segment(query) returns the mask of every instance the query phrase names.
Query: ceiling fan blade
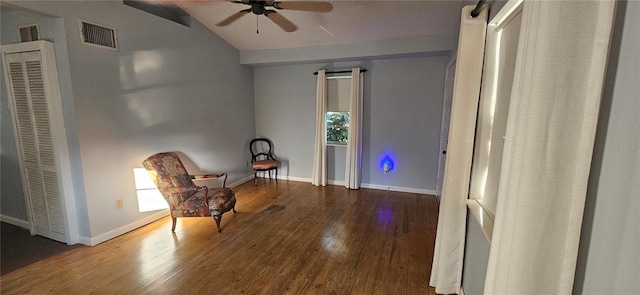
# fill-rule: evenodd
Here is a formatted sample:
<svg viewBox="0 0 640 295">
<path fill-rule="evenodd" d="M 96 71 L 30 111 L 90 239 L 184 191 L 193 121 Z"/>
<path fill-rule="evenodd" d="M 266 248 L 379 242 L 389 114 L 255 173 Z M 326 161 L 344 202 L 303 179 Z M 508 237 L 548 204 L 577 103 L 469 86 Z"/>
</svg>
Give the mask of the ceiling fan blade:
<svg viewBox="0 0 640 295">
<path fill-rule="evenodd" d="M 296 10 L 304 11 L 323 12 L 329 12 L 333 10 L 333 6 L 331 3 L 327 2 L 300 1 L 292 1 L 280 2 L 276 1 L 271 5 L 277 9 Z"/>
<path fill-rule="evenodd" d="M 288 32 L 292 32 L 297 30 L 297 26 L 284 17 L 280 14 L 275 11 L 271 10 L 267 10 L 265 14 L 265 16 L 271 20 L 276 24 L 281 27 L 284 31 Z"/>
<path fill-rule="evenodd" d="M 241 17 L 245 15 L 250 12 L 251 12 L 251 9 L 244 9 L 246 10 L 242 10 L 230 16 L 216 24 L 216 26 L 226 26 L 232 23 Z"/>
</svg>

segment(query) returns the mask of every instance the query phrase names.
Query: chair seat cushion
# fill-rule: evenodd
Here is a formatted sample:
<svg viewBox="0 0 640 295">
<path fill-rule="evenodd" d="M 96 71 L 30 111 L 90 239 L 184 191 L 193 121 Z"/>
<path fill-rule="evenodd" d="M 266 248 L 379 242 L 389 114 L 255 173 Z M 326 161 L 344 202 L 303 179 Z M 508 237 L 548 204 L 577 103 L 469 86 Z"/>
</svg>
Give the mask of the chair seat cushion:
<svg viewBox="0 0 640 295">
<path fill-rule="evenodd" d="M 209 188 L 208 199 L 209 212 L 212 216 L 215 215 L 219 215 L 230 210 L 234 205 L 236 200 L 235 197 L 235 193 L 231 189 L 227 188 L 214 188 L 210 189 Z"/>
<path fill-rule="evenodd" d="M 173 217 L 204 217 L 203 212 L 207 212 L 206 208 L 206 204 L 204 200 L 204 191 L 198 191 L 198 192 L 185 199 L 181 201 L 176 202 L 172 207 L 173 207 L 171 211 Z"/>
<path fill-rule="evenodd" d="M 171 211 L 173 217 L 202 217 L 211 216 L 212 214 L 219 215 L 230 210 L 233 206 L 235 202 L 235 194 L 230 188 L 210 188 L 207 196 L 207 200 L 206 204 L 203 197 L 204 191 L 200 191 L 182 202 L 177 203 Z"/>
<path fill-rule="evenodd" d="M 272 160 L 261 160 L 252 163 L 252 168 L 255 170 L 263 170 L 275 168 L 279 165 L 278 164 L 276 161 Z"/>
</svg>

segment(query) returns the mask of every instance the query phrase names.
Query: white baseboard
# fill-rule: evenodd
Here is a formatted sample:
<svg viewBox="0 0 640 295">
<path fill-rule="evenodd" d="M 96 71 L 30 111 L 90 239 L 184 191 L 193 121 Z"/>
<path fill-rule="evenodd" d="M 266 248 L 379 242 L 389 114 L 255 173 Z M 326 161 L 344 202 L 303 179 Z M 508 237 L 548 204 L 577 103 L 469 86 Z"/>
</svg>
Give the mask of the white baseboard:
<svg viewBox="0 0 640 295">
<path fill-rule="evenodd" d="M 435 196 L 436 192 L 435 190 L 422 189 L 416 188 L 401 187 L 395 186 L 389 186 L 373 184 L 361 183 L 360 187 L 370 189 L 387 190 L 392 191 L 414 193 L 431 195 Z M 278 179 L 297 181 L 310 183 L 312 182 L 310 178 L 306 178 L 289 176 L 283 176 L 279 175 Z M 327 184 L 331 185 L 335 185 L 344 186 L 345 182 L 344 181 L 328 180 Z"/>
<path fill-rule="evenodd" d="M 78 242 L 85 245 L 90 246 L 94 246 L 101 243 L 136 229 L 160 219 L 170 215 L 169 210 L 163 210 L 147 217 L 129 224 L 120 227 L 95 237 L 79 237 Z M 251 174 L 250 176 L 246 177 L 228 185 L 231 188 L 236 187 L 245 182 L 254 178 Z"/>
<path fill-rule="evenodd" d="M 1 214 L 0 215 L 0 221 L 10 224 L 27 229 L 30 229 L 30 222 L 24 220 L 9 216 Z"/>
<path fill-rule="evenodd" d="M 169 210 L 164 210 L 159 212 L 142 219 L 126 225 L 120 227 L 95 237 L 79 237 L 79 243 L 89 246 L 94 246 L 101 243 L 136 229 L 160 219 L 170 215 Z"/>
<path fill-rule="evenodd" d="M 302 182 L 306 182 L 311 183 L 311 179 L 309 178 L 298 177 L 292 176 L 284 176 L 280 175 L 276 178 L 283 180 L 294 181 Z"/>
<path fill-rule="evenodd" d="M 423 194 L 431 195 L 435 196 L 436 192 L 433 190 L 414 188 L 405 187 L 389 186 L 373 184 L 361 183 L 361 187 L 365 188 L 383 190 L 412 193 Z"/>
<path fill-rule="evenodd" d="M 255 177 L 252 175 L 250 175 L 246 177 L 230 184 L 226 187 L 232 188 L 236 187 L 248 181 L 253 179 Z"/>
</svg>

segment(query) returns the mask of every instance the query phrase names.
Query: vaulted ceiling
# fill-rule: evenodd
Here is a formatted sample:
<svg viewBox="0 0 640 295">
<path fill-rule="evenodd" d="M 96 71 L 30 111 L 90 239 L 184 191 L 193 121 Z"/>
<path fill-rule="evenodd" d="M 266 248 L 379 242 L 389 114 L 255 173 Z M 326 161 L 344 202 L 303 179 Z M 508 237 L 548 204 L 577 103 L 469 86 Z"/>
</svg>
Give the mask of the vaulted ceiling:
<svg viewBox="0 0 640 295">
<path fill-rule="evenodd" d="M 265 16 L 248 13 L 226 27 L 215 25 L 235 13 L 250 7 L 241 3 L 218 0 L 170 0 L 240 51 L 292 48 L 315 46 L 335 45 L 428 36 L 435 36 L 457 34 L 461 9 L 464 5 L 475 4 L 475 1 L 404 1 L 400 0 L 374 1 L 328 1 L 334 6 L 331 12 L 313 12 L 282 9 L 277 11 L 299 28 L 293 32 L 286 32 Z"/>
</svg>

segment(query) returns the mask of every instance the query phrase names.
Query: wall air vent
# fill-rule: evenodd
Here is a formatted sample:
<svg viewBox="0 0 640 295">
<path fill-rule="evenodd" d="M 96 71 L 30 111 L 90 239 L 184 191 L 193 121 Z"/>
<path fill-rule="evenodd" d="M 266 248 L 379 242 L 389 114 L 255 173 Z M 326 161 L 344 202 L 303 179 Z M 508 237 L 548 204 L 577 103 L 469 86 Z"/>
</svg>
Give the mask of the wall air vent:
<svg viewBox="0 0 640 295">
<path fill-rule="evenodd" d="M 83 20 L 79 20 L 79 23 L 81 35 L 81 43 L 87 45 L 114 50 L 118 50 L 118 45 L 117 40 L 116 29 L 94 23 L 88 22 Z"/>
<path fill-rule="evenodd" d="M 27 42 L 39 40 L 39 35 L 38 26 L 36 25 L 29 25 L 27 26 L 23 26 L 19 27 L 19 30 L 21 38 L 21 42 Z"/>
</svg>

